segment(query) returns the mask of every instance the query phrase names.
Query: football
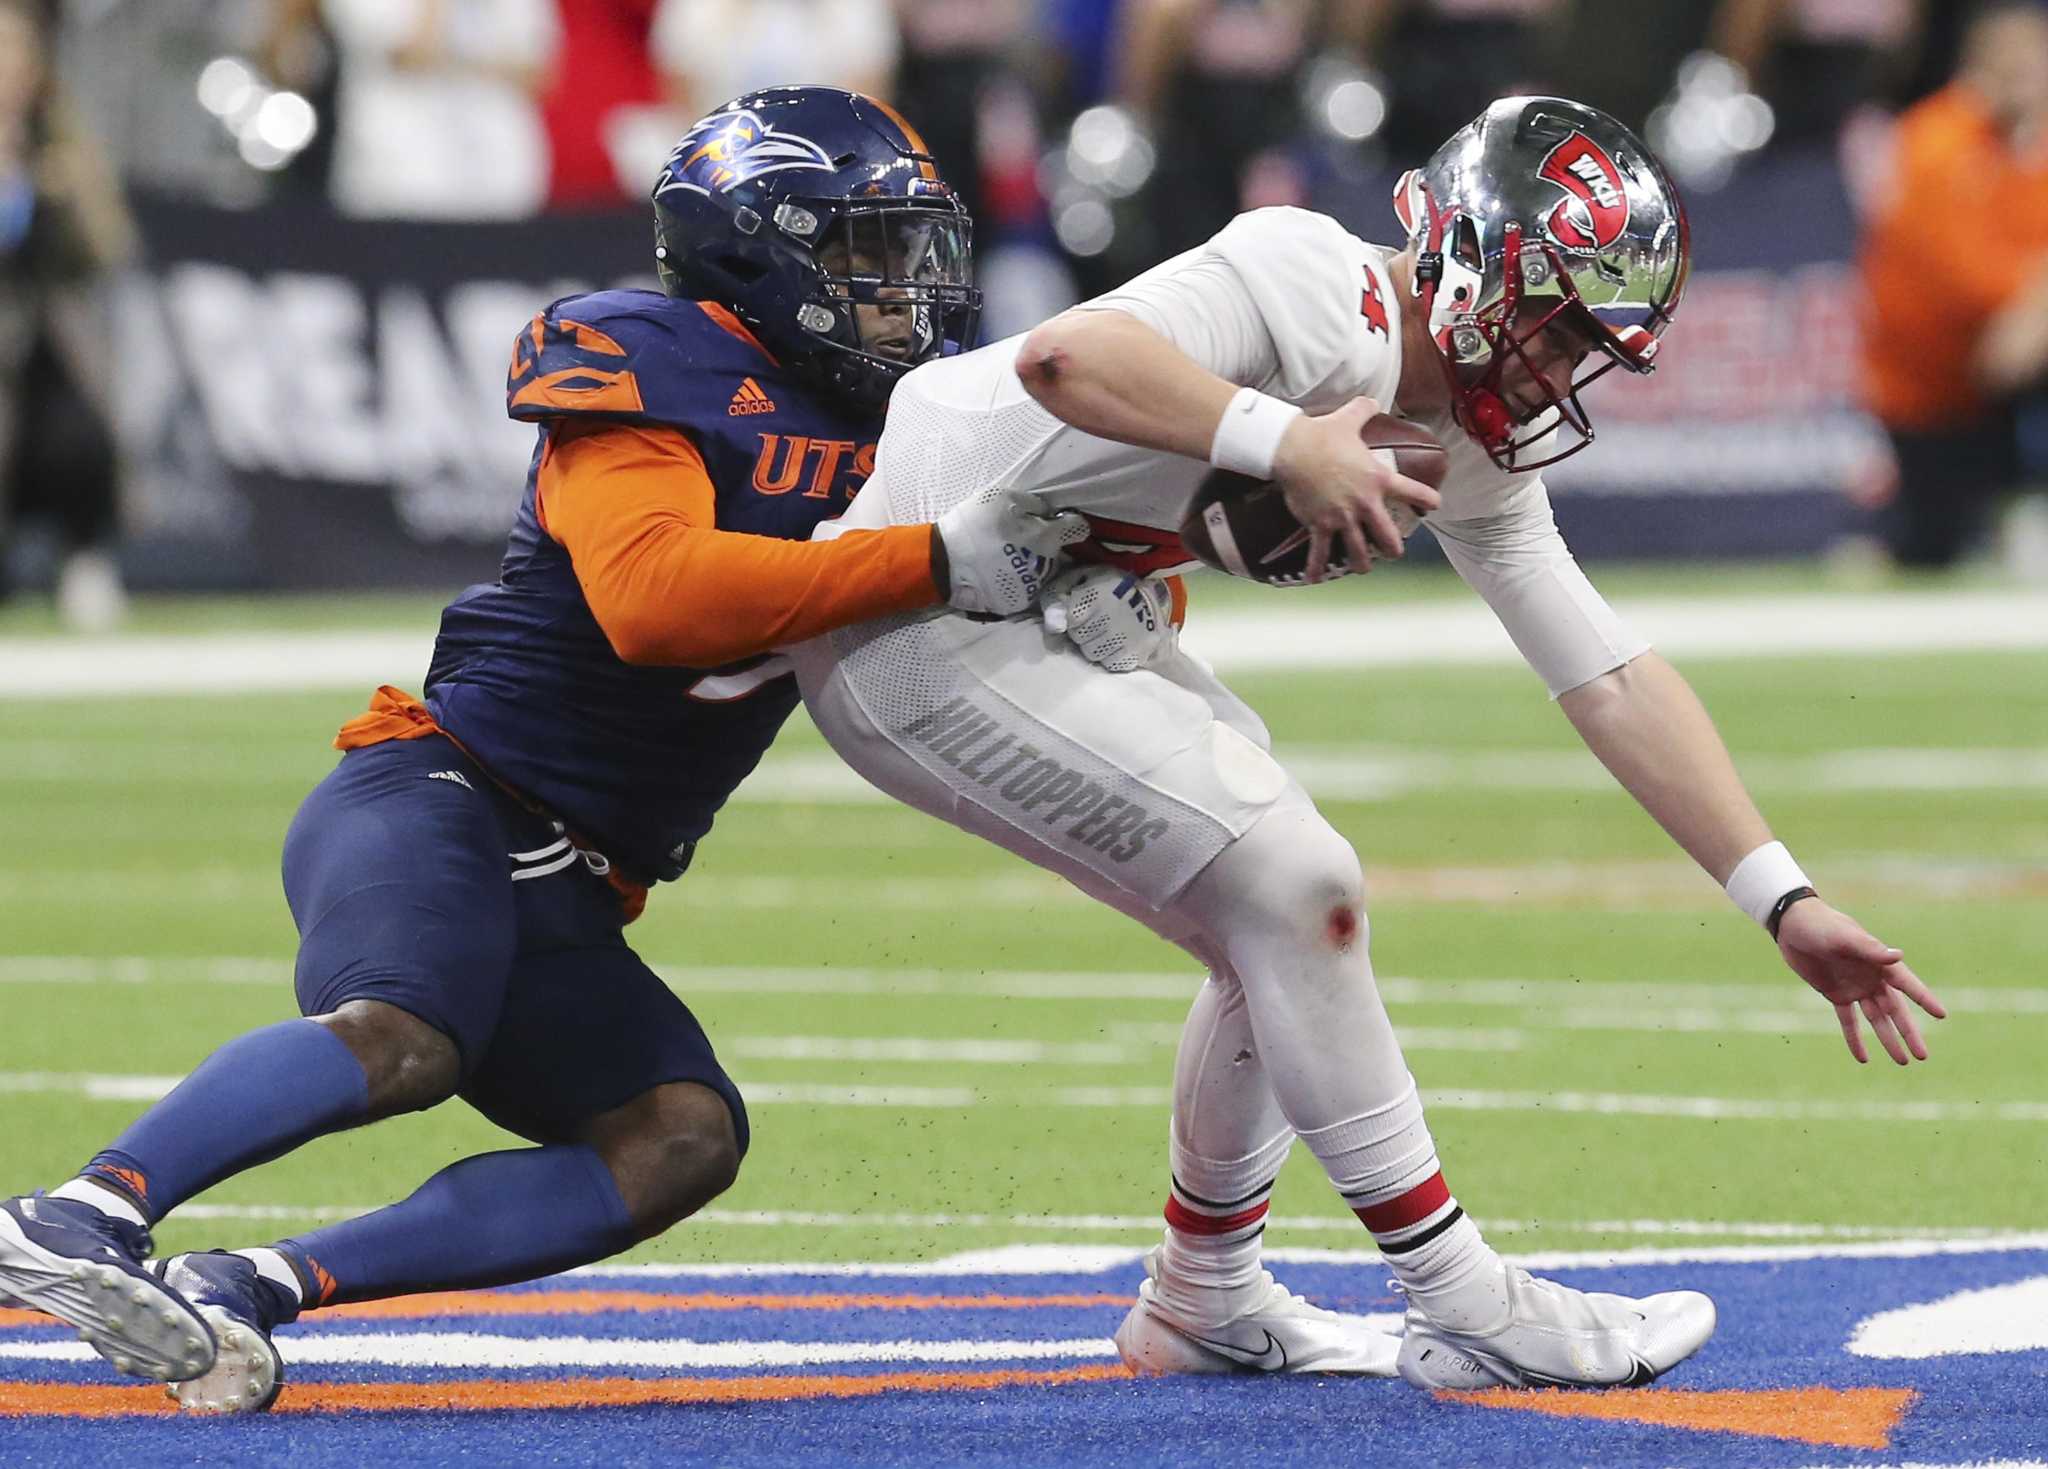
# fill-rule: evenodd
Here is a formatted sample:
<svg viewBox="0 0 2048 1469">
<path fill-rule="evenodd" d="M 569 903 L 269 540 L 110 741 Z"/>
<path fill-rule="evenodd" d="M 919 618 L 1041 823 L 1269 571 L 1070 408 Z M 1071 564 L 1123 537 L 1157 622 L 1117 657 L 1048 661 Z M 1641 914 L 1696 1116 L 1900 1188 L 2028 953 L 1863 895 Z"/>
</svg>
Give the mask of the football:
<svg viewBox="0 0 2048 1469">
<path fill-rule="evenodd" d="M 1205 563 L 1229 574 L 1278 587 L 1306 586 L 1310 532 L 1295 519 L 1278 485 L 1226 470 L 1212 470 L 1200 484 L 1180 528 L 1180 538 L 1191 553 Z M 1440 485 L 1449 466 L 1444 448 L 1426 429 L 1393 415 L 1381 412 L 1361 424 L 1361 437 L 1390 468 L 1434 488 Z M 1345 543 L 1340 539 L 1333 541 L 1325 581 L 1362 569 L 1351 565 Z M 1397 502 L 1389 505 L 1396 527 L 1405 539 L 1420 521 L 1417 513 Z"/>
</svg>

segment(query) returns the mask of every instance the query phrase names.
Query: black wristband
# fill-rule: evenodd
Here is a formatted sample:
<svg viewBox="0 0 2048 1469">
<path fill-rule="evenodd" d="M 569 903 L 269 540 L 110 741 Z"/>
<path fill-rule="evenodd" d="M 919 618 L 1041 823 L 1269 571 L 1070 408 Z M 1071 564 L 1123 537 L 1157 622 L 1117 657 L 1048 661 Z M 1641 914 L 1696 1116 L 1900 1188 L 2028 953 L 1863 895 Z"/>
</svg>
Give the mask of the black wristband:
<svg viewBox="0 0 2048 1469">
<path fill-rule="evenodd" d="M 1784 914 L 1794 904 L 1802 899 L 1818 897 L 1816 890 L 1810 886 L 1800 886 L 1792 889 L 1781 896 L 1774 905 L 1765 923 L 1769 935 L 1776 941 Z"/>
</svg>

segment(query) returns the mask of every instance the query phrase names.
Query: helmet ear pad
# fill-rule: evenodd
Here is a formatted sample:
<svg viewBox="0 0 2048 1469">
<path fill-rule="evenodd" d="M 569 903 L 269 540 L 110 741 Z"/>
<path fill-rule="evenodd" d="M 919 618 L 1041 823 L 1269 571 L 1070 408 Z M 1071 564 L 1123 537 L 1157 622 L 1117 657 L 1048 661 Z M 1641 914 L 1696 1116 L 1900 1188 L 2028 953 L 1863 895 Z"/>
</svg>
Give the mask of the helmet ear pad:
<svg viewBox="0 0 2048 1469">
<path fill-rule="evenodd" d="M 808 249 L 785 237 L 745 205 L 735 209 L 725 198 L 685 193 L 657 200 L 655 210 L 656 264 L 663 288 L 670 296 L 717 300 L 723 303 L 748 299 L 778 272 L 817 273 Z M 742 228 L 743 217 L 752 216 L 752 230 Z M 697 241 L 694 248 L 676 242 Z"/>
<path fill-rule="evenodd" d="M 1409 169 L 1400 176 L 1394 187 L 1393 202 L 1396 216 L 1411 244 L 1418 243 L 1418 235 L 1422 232 L 1431 214 L 1426 188 L 1419 169 Z"/>
</svg>

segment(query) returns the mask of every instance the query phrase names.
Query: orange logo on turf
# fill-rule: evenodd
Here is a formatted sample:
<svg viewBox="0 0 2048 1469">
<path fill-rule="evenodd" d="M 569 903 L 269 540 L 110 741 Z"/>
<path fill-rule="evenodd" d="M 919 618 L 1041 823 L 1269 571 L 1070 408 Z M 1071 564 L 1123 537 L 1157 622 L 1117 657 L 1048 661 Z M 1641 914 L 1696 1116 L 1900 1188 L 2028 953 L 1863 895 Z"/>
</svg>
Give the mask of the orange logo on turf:
<svg viewBox="0 0 2048 1469">
<path fill-rule="evenodd" d="M 727 410 L 732 417 L 774 412 L 777 406 L 752 377 L 746 377 L 733 395 Z"/>
</svg>

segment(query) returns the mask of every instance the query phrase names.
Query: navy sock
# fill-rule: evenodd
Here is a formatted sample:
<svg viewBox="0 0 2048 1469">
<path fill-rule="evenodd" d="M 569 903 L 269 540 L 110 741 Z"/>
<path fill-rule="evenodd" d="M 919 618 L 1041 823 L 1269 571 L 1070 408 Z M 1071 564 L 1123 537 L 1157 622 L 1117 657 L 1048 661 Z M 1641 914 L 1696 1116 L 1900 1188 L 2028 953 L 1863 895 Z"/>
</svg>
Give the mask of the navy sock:
<svg viewBox="0 0 2048 1469">
<path fill-rule="evenodd" d="M 281 1155 L 314 1138 L 362 1121 L 369 1106 L 366 1074 L 344 1042 L 330 1030 L 308 1019 L 285 1021 L 241 1036 L 220 1048 L 87 1165 L 81 1174 L 129 1196 L 152 1222 L 219 1180 Z"/>
<path fill-rule="evenodd" d="M 576 1144 L 503 1151 L 466 1158 L 437 1173 L 405 1200 L 372 1213 L 280 1242 L 275 1248 L 290 1259 L 307 1288 L 306 1307 L 422 1292 L 516 1283 L 604 1258 L 633 1243 L 632 1223 L 607 1166 L 591 1146 Z"/>
</svg>

